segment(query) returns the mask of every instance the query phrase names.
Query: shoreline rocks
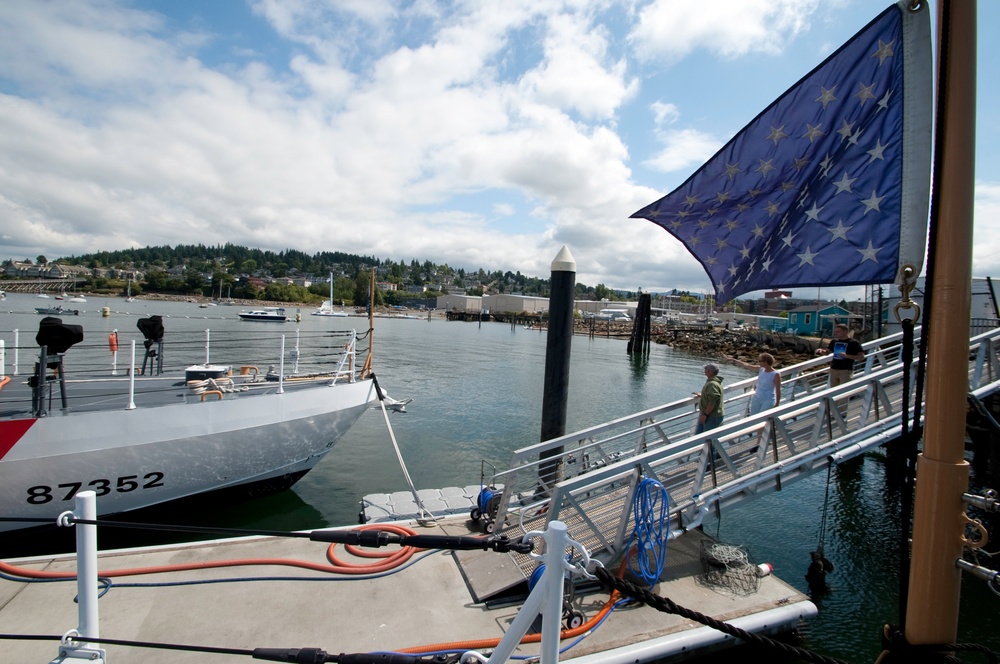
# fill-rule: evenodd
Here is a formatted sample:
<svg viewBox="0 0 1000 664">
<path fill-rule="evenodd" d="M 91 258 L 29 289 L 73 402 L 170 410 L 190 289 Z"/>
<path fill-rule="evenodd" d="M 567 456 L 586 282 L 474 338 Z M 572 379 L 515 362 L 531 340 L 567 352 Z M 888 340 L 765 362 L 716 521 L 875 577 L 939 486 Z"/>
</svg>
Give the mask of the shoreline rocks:
<svg viewBox="0 0 1000 664">
<path fill-rule="evenodd" d="M 775 357 L 775 367 L 779 368 L 805 361 L 814 357 L 814 344 L 801 344 L 796 347 L 777 347 L 769 343 L 760 341 L 751 332 L 715 329 L 711 331 L 699 332 L 664 332 L 653 335 L 653 342 L 685 350 L 691 353 L 713 359 L 717 362 L 726 362 L 737 364 L 741 362 L 756 366 L 759 353 L 768 352 Z"/>
</svg>

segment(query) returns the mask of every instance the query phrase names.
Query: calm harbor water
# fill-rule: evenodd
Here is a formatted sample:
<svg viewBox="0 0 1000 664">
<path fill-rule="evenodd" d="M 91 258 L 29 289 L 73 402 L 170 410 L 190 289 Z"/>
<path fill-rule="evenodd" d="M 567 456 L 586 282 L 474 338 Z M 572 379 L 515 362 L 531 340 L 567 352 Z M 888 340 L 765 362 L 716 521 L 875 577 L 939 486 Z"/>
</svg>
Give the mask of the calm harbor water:
<svg viewBox="0 0 1000 664">
<path fill-rule="evenodd" d="M 374 368 L 382 387 L 395 398 L 413 397 L 407 413 L 390 415 L 392 428 L 417 489 L 479 484 L 482 461 L 504 468 L 513 450 L 539 441 L 546 334 L 500 324 L 447 322 L 443 320 L 375 319 Z M 835 468 L 828 479 L 824 472 L 727 511 L 706 524 L 706 531 L 729 543 L 746 545 L 756 560 L 772 563 L 778 576 L 807 593 L 804 572 L 819 540 L 825 495 L 829 495 L 824 550 L 837 569 L 827 578 L 829 591 L 814 598 L 821 613 L 804 628 L 801 645 L 852 662 L 873 662 L 879 653 L 881 624 L 897 619 L 899 512 L 897 493 L 886 482 L 880 456 L 873 454 Z M 169 523 L 290 530 L 356 523 L 362 495 L 407 489 L 380 410 L 367 412 L 327 458 L 289 491 L 236 505 L 200 506 L 197 511 L 152 510 L 150 518 Z M 655 344 L 647 357 L 629 357 L 623 340 L 575 336 L 572 345 L 567 432 L 579 429 L 686 396 L 703 384 L 702 364 L 719 359 L 700 357 Z M 237 319 L 238 306 L 200 309 L 196 304 L 91 298 L 87 304 L 70 305 L 87 311 L 63 320 L 83 326 L 88 339 L 104 339 L 112 329 L 134 332 L 136 318 L 150 314 L 164 315 L 167 337 L 174 331 L 226 330 L 254 324 Z M 1000 652 L 1000 600 L 981 581 L 964 579 L 959 641 L 982 643 Z M 12 329 L 20 329 L 22 347 L 32 343 L 40 318 L 32 309 L 47 301 L 14 294 L 0 305 L 0 336 L 10 347 Z M 289 334 L 302 330 L 366 328 L 366 319 L 313 317 L 303 308 L 301 323 L 284 324 Z M 752 375 L 744 368 L 724 365 L 722 373 L 730 383 Z M 103 536 L 102 546 L 125 545 L 122 534 Z M 733 654 L 701 658 L 702 662 L 732 661 Z M 106 305 L 116 312 L 104 319 L 98 311 Z M 0 555 L 11 555 L 11 541 L 0 546 Z M 22 367 L 31 366 L 22 352 Z"/>
</svg>

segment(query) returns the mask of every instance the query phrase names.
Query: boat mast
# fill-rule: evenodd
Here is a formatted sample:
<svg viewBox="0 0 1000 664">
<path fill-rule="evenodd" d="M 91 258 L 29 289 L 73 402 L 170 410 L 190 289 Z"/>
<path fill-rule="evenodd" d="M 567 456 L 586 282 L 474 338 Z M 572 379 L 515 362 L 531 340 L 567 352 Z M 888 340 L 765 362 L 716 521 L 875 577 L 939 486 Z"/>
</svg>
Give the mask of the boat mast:
<svg viewBox="0 0 1000 664">
<path fill-rule="evenodd" d="M 962 493 L 968 490 L 969 464 L 963 459 L 971 305 L 971 274 L 975 144 L 976 0 L 943 0 L 938 7 L 938 64 L 937 121 L 931 221 L 938 227 L 933 250 L 934 271 L 928 324 L 926 420 L 923 451 L 918 457 L 905 637 L 910 644 L 954 643 L 957 635 L 961 577 L 956 561 L 962 557 L 966 516 Z"/>
</svg>

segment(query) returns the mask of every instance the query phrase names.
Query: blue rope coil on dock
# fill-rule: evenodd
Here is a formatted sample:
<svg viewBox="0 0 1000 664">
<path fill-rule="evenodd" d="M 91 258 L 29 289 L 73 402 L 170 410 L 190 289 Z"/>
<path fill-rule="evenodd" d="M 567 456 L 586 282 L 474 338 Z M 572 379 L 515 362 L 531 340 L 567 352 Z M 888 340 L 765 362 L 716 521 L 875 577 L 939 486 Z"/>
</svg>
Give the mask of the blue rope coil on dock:
<svg viewBox="0 0 1000 664">
<path fill-rule="evenodd" d="M 629 570 L 648 584 L 651 589 L 660 578 L 666 561 L 667 545 L 670 529 L 669 494 L 663 485 L 654 479 L 644 477 L 639 482 L 633 495 L 632 508 L 635 526 L 626 551 L 630 553 L 634 551 L 635 557 L 629 560 Z"/>
</svg>

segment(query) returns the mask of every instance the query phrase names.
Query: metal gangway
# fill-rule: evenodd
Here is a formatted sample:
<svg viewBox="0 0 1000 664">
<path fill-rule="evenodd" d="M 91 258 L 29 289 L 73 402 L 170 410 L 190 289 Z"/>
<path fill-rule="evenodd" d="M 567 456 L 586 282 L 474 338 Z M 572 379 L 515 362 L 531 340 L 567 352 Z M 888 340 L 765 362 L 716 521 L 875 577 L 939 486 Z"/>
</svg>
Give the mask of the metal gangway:
<svg viewBox="0 0 1000 664">
<path fill-rule="evenodd" d="M 632 529 L 631 498 L 642 477 L 657 479 L 668 492 L 672 534 L 676 536 L 700 525 L 709 513 L 775 490 L 894 439 L 901 434 L 904 384 L 902 333 L 864 343 L 866 358 L 851 382 L 830 389 L 826 373 L 830 357 L 820 357 L 781 370 L 783 402 L 768 410 L 749 417 L 749 402 L 756 384 L 756 377 L 725 387 L 725 422 L 721 427 L 696 435 L 697 396 L 680 400 L 515 451 L 509 469 L 492 476 L 488 484 L 496 489 L 494 510 L 488 529 L 515 537 L 555 519 L 567 524 L 571 537 L 585 545 L 592 554 L 604 552 L 611 558 L 623 551 Z M 971 338 L 969 349 L 969 394 L 977 400 L 1000 390 L 1000 327 Z M 905 409 L 912 421 L 919 337 L 918 327 L 910 370 L 910 401 Z"/>
</svg>

